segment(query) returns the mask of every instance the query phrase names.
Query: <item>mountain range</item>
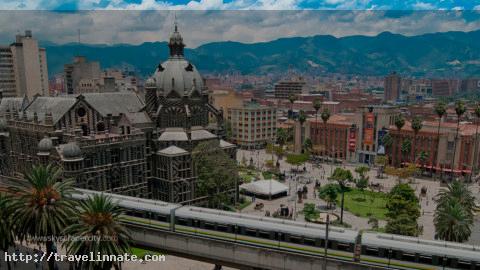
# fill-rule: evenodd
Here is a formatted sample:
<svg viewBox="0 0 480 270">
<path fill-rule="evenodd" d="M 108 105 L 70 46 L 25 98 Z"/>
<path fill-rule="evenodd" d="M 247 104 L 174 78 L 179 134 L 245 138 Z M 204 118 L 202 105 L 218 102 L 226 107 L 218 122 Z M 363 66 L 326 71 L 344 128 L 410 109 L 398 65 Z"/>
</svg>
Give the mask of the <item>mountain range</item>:
<svg viewBox="0 0 480 270">
<path fill-rule="evenodd" d="M 319 35 L 308 37 L 283 38 L 267 42 L 249 44 L 229 41 L 208 43 L 193 49 L 185 49 L 186 57 L 202 71 L 208 73 L 236 71 L 246 74 L 260 74 L 282 72 L 292 68 L 298 71 L 315 74 L 326 73 L 337 73 L 382 76 L 392 71 L 411 76 L 480 76 L 480 30 L 469 32 L 445 32 L 408 36 L 386 32 L 373 36 L 359 36 L 336 37 L 329 35 Z M 143 76 L 147 76 L 153 72 L 157 65 L 168 57 L 167 42 L 147 42 L 139 45 L 130 45 L 126 44 L 110 45 L 68 44 L 61 45 L 46 43 L 41 44 L 46 48 L 49 73 L 56 74 L 62 71 L 64 64 L 71 62 L 75 55 L 84 55 L 90 60 L 99 61 L 103 68 L 117 67 L 116 68 L 128 67 L 137 71 Z"/>
</svg>

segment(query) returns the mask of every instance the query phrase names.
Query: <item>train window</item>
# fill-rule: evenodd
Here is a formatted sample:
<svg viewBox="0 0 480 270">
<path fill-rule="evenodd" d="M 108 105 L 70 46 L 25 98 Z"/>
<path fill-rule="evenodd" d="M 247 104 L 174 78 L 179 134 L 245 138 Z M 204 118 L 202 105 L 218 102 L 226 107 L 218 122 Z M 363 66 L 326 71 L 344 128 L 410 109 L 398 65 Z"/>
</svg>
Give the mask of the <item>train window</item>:
<svg viewBox="0 0 480 270">
<path fill-rule="evenodd" d="M 419 257 L 419 262 L 423 264 L 432 264 L 433 262 L 432 258 L 431 256 L 421 255 Z"/>
<path fill-rule="evenodd" d="M 228 227 L 226 225 L 222 225 L 220 224 L 218 225 L 217 226 L 217 230 L 219 231 L 226 232 L 228 231 Z"/>
<path fill-rule="evenodd" d="M 297 236 L 290 235 L 290 242 L 300 244 L 302 243 L 301 237 Z"/>
<path fill-rule="evenodd" d="M 368 245 L 365 249 L 365 255 L 377 256 L 378 254 L 378 249 L 376 248 L 368 247 Z"/>
<path fill-rule="evenodd" d="M 256 236 L 256 230 L 246 229 L 245 230 L 246 235 L 251 236 Z"/>
<path fill-rule="evenodd" d="M 263 231 L 259 231 L 259 237 L 267 239 L 270 239 L 270 233 L 268 232 Z"/>
<path fill-rule="evenodd" d="M 211 223 L 205 222 L 204 227 L 206 229 L 213 230 L 215 229 L 215 225 Z"/>
<path fill-rule="evenodd" d="M 314 239 L 306 238 L 304 240 L 304 244 L 307 245 L 311 246 L 315 246 L 315 241 Z"/>
<path fill-rule="evenodd" d="M 157 215 L 156 218 L 157 221 L 167 221 L 165 216 L 159 215 Z"/>
<path fill-rule="evenodd" d="M 462 261 L 458 261 L 457 268 L 462 269 L 472 269 L 472 263 L 470 262 Z"/>
<path fill-rule="evenodd" d="M 188 223 L 186 219 L 178 218 L 177 220 L 177 224 L 182 225 L 188 225 Z"/>
<path fill-rule="evenodd" d="M 408 261 L 415 262 L 415 256 L 416 258 L 415 254 L 407 253 L 403 253 L 402 260 Z"/>
<path fill-rule="evenodd" d="M 350 251 L 350 244 L 346 243 L 342 243 L 338 242 L 337 245 L 337 249 L 339 250 L 346 251 Z"/>
</svg>

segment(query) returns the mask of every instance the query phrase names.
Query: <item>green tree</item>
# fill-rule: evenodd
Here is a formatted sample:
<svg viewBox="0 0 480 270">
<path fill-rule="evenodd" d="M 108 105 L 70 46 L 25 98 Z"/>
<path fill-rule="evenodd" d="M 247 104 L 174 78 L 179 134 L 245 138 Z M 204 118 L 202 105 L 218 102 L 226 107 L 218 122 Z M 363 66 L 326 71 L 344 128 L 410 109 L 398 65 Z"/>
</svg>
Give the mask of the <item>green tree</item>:
<svg viewBox="0 0 480 270">
<path fill-rule="evenodd" d="M 310 138 L 306 138 L 303 143 L 303 150 L 307 152 L 311 152 L 313 148 L 313 146 L 312 142 Z"/>
<path fill-rule="evenodd" d="M 299 113 L 298 120 L 300 124 L 300 145 L 302 148 L 302 152 L 304 151 L 303 147 L 304 135 L 304 123 L 306 122 L 307 118 L 307 117 L 304 111 L 302 109 Z"/>
<path fill-rule="evenodd" d="M 330 110 L 329 112 L 328 108 L 324 108 L 323 113 L 322 111 L 321 116 L 324 126 L 324 148 L 325 154 L 326 156 L 328 151 L 329 151 L 327 148 L 327 123 L 331 115 L 330 114 Z"/>
<path fill-rule="evenodd" d="M 435 112 L 438 117 L 437 136 L 437 142 L 436 153 L 438 153 L 434 156 L 437 156 L 439 151 L 440 143 L 440 129 L 443 116 L 446 114 L 446 104 L 443 102 L 439 102 L 435 104 L 434 109 Z M 436 160 L 436 165 L 439 166 L 439 160 Z"/>
<path fill-rule="evenodd" d="M 451 161 L 451 178 L 453 179 L 454 174 L 453 172 L 454 168 L 454 164 L 455 160 L 457 143 L 459 130 L 460 121 L 462 116 L 466 111 L 466 108 L 464 103 L 462 100 L 458 100 L 455 104 L 455 110 L 457 117 L 457 124 L 454 142 L 453 157 Z"/>
<path fill-rule="evenodd" d="M 315 221 L 319 218 L 320 214 L 318 210 L 316 208 L 314 203 L 305 203 L 303 211 L 305 218 L 307 221 L 311 221 L 311 222 Z"/>
<path fill-rule="evenodd" d="M 198 175 L 197 192 L 196 196 L 206 196 L 208 199 L 208 206 L 214 208 L 222 208 L 227 206 L 230 202 L 232 189 L 237 189 L 238 177 L 238 169 L 235 161 L 228 156 L 223 150 L 219 148 L 218 143 L 214 141 L 199 143 L 192 152 L 194 164 Z"/>
<path fill-rule="evenodd" d="M 421 151 L 418 155 L 418 157 L 417 158 L 421 165 L 422 175 L 425 169 L 426 164 L 428 161 L 429 157 L 429 153 L 425 151 Z"/>
<path fill-rule="evenodd" d="M 405 121 L 404 117 L 400 114 L 396 116 L 394 120 L 394 123 L 396 127 L 398 132 L 400 132 L 404 125 L 405 125 Z M 398 143 L 396 141 L 395 146 L 396 153 L 398 148 L 397 147 Z M 400 152 L 402 152 L 402 158 L 401 162 L 403 162 L 403 153 L 400 148 Z M 396 166 L 400 165 L 397 162 Z M 398 139 L 398 136 L 397 137 Z"/>
<path fill-rule="evenodd" d="M 123 213 L 121 209 L 111 198 L 104 195 L 96 195 L 96 194 L 81 202 L 74 216 L 72 224 L 65 229 L 65 233 L 71 236 L 64 244 L 68 255 L 87 255 L 91 254 L 110 255 L 122 255 L 129 252 L 131 237 L 127 229 L 121 223 L 121 216 Z M 119 269 L 119 265 L 111 261 L 102 261 L 98 262 L 82 261 L 78 266 L 82 269 L 86 269 L 97 270 L 95 269 L 107 270 L 112 268 Z"/>
<path fill-rule="evenodd" d="M 385 168 L 388 164 L 388 157 L 383 155 L 377 155 L 375 159 L 375 163 L 378 167 L 379 165 L 378 176 L 378 177 L 382 178 Z"/>
<path fill-rule="evenodd" d="M 322 103 L 320 99 L 318 98 L 316 98 L 313 103 L 313 107 L 315 111 L 315 123 L 317 123 L 318 113 L 318 112 L 321 108 L 322 107 Z"/>
<path fill-rule="evenodd" d="M 470 177 L 470 182 L 473 174 L 474 175 L 475 175 L 477 171 L 478 157 L 478 130 L 480 122 L 480 103 L 478 102 L 477 102 L 474 109 L 474 114 L 476 118 L 476 127 L 474 145 L 474 157 L 472 160 L 471 170 Z"/>
<path fill-rule="evenodd" d="M 356 187 L 362 191 L 363 194 L 364 192 L 364 188 L 365 190 L 368 186 L 369 181 L 369 177 L 366 173 L 370 171 L 370 168 L 366 166 L 360 166 L 356 168 L 355 167 L 355 172 L 359 174 L 359 178 L 355 180 Z"/>
<path fill-rule="evenodd" d="M 471 230 L 474 223 L 473 217 L 457 199 L 451 198 L 449 200 L 437 207 L 434 218 L 434 222 L 436 233 L 436 237 L 442 240 L 458 242 L 463 242 L 469 239 L 472 230 Z"/>
<path fill-rule="evenodd" d="M 435 198 L 437 203 L 437 207 L 441 207 L 449 203 L 452 199 L 458 201 L 472 217 L 475 209 L 475 197 L 472 192 L 465 183 L 458 181 L 452 181 L 447 187 L 447 189 L 442 189 Z"/>
<path fill-rule="evenodd" d="M 283 128 L 278 128 L 277 131 L 277 144 L 281 145 L 279 146 L 284 146 L 289 140 L 289 136 L 287 130 Z"/>
<path fill-rule="evenodd" d="M 415 117 L 414 117 L 411 123 L 411 126 L 414 133 L 413 151 L 413 162 L 415 162 L 416 154 L 417 136 L 419 132 L 422 128 L 423 127 L 422 120 L 417 116 Z"/>
<path fill-rule="evenodd" d="M 14 226 L 15 222 L 12 218 L 13 209 L 11 207 L 12 202 L 10 198 L 0 192 L 0 248 L 4 253 L 7 252 L 10 247 L 14 245 L 15 236 L 14 231 Z M 11 263 L 7 261 L 7 266 L 9 270 L 11 269 Z"/>
<path fill-rule="evenodd" d="M 340 193 L 340 189 L 339 185 L 335 184 L 328 184 L 319 188 L 319 197 L 326 201 L 329 208 L 331 208 L 334 203 L 335 203 L 338 196 L 339 191 Z"/>
<path fill-rule="evenodd" d="M 418 203 L 418 199 L 415 194 L 415 191 L 407 184 L 398 184 L 389 192 L 386 206 L 387 210 L 387 219 L 386 232 L 396 234 L 411 236 L 419 236 L 420 230 L 417 221 L 420 216 L 420 208 Z"/>
<path fill-rule="evenodd" d="M 344 201 L 344 197 L 345 193 L 348 189 L 347 184 L 349 182 L 353 182 L 353 177 L 351 171 L 347 169 L 340 168 L 336 168 L 333 173 L 329 178 L 329 180 L 333 180 L 337 182 L 337 183 L 340 187 L 341 197 L 341 208 L 340 223 L 343 224 Z"/>
<path fill-rule="evenodd" d="M 386 149 L 385 149 L 388 154 L 388 151 L 393 144 L 393 140 L 392 136 L 388 133 L 386 134 L 382 137 L 382 142 Z"/>
<path fill-rule="evenodd" d="M 402 142 L 401 147 L 402 158 L 408 156 L 411 151 L 412 144 L 410 139 L 408 138 L 407 138 Z M 403 163 L 403 160 L 402 161 Z"/>
<path fill-rule="evenodd" d="M 48 165 L 50 166 L 35 166 L 26 174 L 25 181 L 18 182 L 18 186 L 11 187 L 12 191 L 15 195 L 15 199 L 12 204 L 12 208 L 15 209 L 13 215 L 18 233 L 19 239 L 34 238 L 39 239 L 46 244 L 47 254 L 54 254 L 54 238 L 62 235 L 64 230 L 69 224 L 70 218 L 75 214 L 74 203 L 70 196 L 74 191 L 73 180 L 60 180 L 62 173 L 61 169 Z M 48 262 L 49 269 L 53 270 L 55 263 L 52 257 Z"/>
<path fill-rule="evenodd" d="M 288 98 L 288 99 L 290 103 L 290 112 L 292 112 L 288 115 L 293 115 L 293 105 L 296 100 L 297 100 L 297 96 L 292 94 L 290 94 Z"/>
</svg>

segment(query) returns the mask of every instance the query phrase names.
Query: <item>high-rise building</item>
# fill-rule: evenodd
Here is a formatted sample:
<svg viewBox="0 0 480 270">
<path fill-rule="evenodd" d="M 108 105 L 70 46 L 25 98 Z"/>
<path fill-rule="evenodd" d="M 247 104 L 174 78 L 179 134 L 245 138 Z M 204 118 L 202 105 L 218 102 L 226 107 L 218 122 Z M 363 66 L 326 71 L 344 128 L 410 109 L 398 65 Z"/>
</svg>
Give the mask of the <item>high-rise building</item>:
<svg viewBox="0 0 480 270">
<path fill-rule="evenodd" d="M 46 53 L 44 48 L 39 48 L 37 40 L 33 38 L 31 31 L 27 30 L 24 35 L 17 35 L 15 42 L 7 46 L 0 46 L 0 91 L 2 91 L 4 97 L 16 97 L 25 96 L 32 97 L 37 94 L 42 95 L 48 95 L 48 72 L 46 58 Z"/>
<path fill-rule="evenodd" d="M 75 56 L 73 63 L 64 65 L 64 75 L 65 89 L 67 94 L 72 94 L 77 93 L 80 87 L 82 92 L 97 92 L 95 91 L 86 91 L 86 88 L 94 88 L 96 84 L 96 81 L 100 80 L 101 76 L 100 66 L 99 62 L 93 61 L 87 61 L 86 57 L 80 56 Z"/>
<path fill-rule="evenodd" d="M 305 89 L 306 83 L 302 78 L 295 79 L 297 80 L 281 81 L 274 85 L 275 98 L 283 99 L 287 99 L 292 95 L 296 96 L 301 94 L 303 93 Z"/>
<path fill-rule="evenodd" d="M 276 138 L 276 109 L 268 106 L 263 106 L 257 103 L 252 102 L 240 107 L 228 108 L 228 121 L 230 124 L 232 139 L 238 146 L 249 149 L 256 149 L 261 148 Z"/>
<path fill-rule="evenodd" d="M 384 84 L 384 100 L 388 102 L 394 102 L 398 100 L 400 96 L 401 86 L 401 78 L 396 72 L 392 72 L 392 73 L 385 77 Z"/>
</svg>

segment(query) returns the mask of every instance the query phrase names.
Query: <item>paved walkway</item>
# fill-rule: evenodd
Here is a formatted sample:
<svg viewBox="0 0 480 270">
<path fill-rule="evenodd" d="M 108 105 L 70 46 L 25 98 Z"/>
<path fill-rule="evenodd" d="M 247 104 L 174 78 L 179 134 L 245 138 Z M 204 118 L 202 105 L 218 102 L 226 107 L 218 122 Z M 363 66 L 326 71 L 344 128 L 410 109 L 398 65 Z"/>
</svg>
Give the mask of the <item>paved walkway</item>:
<svg viewBox="0 0 480 270">
<path fill-rule="evenodd" d="M 424 239 L 434 239 L 434 233 L 433 216 L 436 205 L 432 198 L 441 190 L 440 182 L 429 179 L 418 179 L 416 177 L 410 185 L 416 190 L 417 195 L 420 199 L 421 211 L 421 216 L 418 224 L 424 227 L 422 235 L 420 237 Z M 317 180 L 323 185 L 330 182 L 327 178 L 336 167 L 341 166 L 350 169 L 356 178 L 357 174 L 353 171 L 357 165 L 351 164 L 339 165 L 333 166 L 329 164 L 323 164 L 319 167 L 307 161 L 306 166 L 306 173 L 298 174 L 312 179 L 312 183 L 307 185 L 309 191 L 308 198 L 301 203 L 296 204 L 297 213 L 301 212 L 305 202 L 320 205 L 327 205 L 324 201 L 318 198 L 313 198 L 313 191 L 315 180 Z M 287 196 L 270 201 L 266 200 L 256 199 L 256 202 L 262 202 L 265 206 L 262 211 L 254 210 L 254 203 L 241 211 L 247 213 L 258 215 L 265 215 L 265 211 L 275 212 L 279 208 L 281 204 L 287 205 L 292 211 L 295 207 L 295 203 L 292 196 Z M 265 170 L 265 161 L 273 158 L 263 150 L 251 151 L 239 150 L 237 156 L 238 160 L 242 160 L 244 156 L 249 163 L 251 157 L 255 167 Z M 382 191 L 389 192 L 398 182 L 395 177 L 385 175 L 383 179 L 376 179 L 377 172 L 375 168 L 368 172 L 369 182 L 373 184 L 380 183 L 383 187 Z M 353 229 L 367 229 L 371 227 L 368 223 L 368 218 L 358 217 L 347 211 L 344 211 L 344 221 L 352 226 Z M 292 166 L 284 160 L 279 161 L 281 170 L 287 172 L 287 178 L 285 184 L 289 186 L 291 191 L 295 191 L 295 185 L 301 185 L 295 181 L 295 174 L 291 178 L 289 173 Z M 472 185 L 473 193 L 480 197 L 480 189 L 478 184 Z M 421 189 L 424 185 L 427 189 L 426 197 L 420 196 Z M 296 220 L 304 221 L 303 214 L 297 214 Z M 340 215 L 340 210 L 338 206 L 334 213 Z M 380 226 L 385 226 L 386 221 L 380 221 Z M 480 239 L 475 243 L 480 244 Z M 277 161 L 275 155 L 273 160 Z"/>
</svg>

